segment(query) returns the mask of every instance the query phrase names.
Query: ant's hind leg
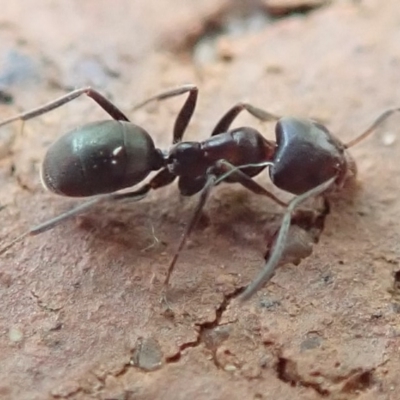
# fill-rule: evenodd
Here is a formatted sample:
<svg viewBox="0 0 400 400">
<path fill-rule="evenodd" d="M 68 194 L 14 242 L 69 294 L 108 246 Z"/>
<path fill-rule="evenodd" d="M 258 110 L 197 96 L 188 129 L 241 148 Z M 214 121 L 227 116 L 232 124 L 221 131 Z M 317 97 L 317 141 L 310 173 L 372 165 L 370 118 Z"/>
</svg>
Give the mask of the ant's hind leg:
<svg viewBox="0 0 400 400">
<path fill-rule="evenodd" d="M 303 194 L 296 196 L 291 200 L 283 217 L 279 231 L 270 253 L 270 257 L 255 280 L 251 283 L 239 297 L 239 301 L 244 301 L 249 299 L 272 278 L 284 252 L 291 222 L 291 216 L 294 210 L 302 203 L 310 198 L 321 194 L 329 188 L 335 181 L 337 177 L 334 177 Z"/>
<path fill-rule="evenodd" d="M 115 120 L 129 121 L 127 117 L 112 103 L 97 91 L 89 87 L 82 87 L 84 88 L 77 89 L 55 100 L 26 112 L 21 113 L 5 120 L 0 122 L 0 127 L 18 120 L 25 121 L 47 113 L 70 102 L 84 94 L 91 98 Z"/>
</svg>

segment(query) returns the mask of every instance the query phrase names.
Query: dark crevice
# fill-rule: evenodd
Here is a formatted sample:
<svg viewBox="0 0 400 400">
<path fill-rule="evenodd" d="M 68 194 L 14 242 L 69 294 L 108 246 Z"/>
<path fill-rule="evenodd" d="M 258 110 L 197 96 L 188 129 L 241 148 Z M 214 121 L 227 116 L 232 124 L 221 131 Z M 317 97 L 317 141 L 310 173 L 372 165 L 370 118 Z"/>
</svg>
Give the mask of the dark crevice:
<svg viewBox="0 0 400 400">
<path fill-rule="evenodd" d="M 327 389 L 323 389 L 320 385 L 315 382 L 311 382 L 303 380 L 297 371 L 297 366 L 295 362 L 283 357 L 279 357 L 276 366 L 276 370 L 278 379 L 293 386 L 300 386 L 313 389 L 320 395 L 323 397 L 327 397 L 331 394 Z"/>
<path fill-rule="evenodd" d="M 319 241 L 325 226 L 325 221 L 330 212 L 330 203 L 326 197 L 322 197 L 320 206 L 312 209 L 300 209 L 295 211 L 292 216 L 290 229 L 286 240 L 284 252 L 279 264 L 282 265 L 290 263 L 298 266 L 302 260 L 308 257 L 312 254 L 313 248 Z M 275 231 L 268 239 L 268 243 L 267 250 L 264 257 L 267 262 L 270 257 L 271 249 L 279 233 L 280 224 Z"/>
<path fill-rule="evenodd" d="M 82 387 L 77 387 L 77 388 L 72 390 L 65 395 L 60 395 L 56 393 L 52 394 L 52 398 L 59 399 L 66 399 L 74 397 L 82 393 L 84 393 L 84 391 Z"/>
<path fill-rule="evenodd" d="M 224 313 L 233 299 L 239 296 L 245 289 L 245 287 L 239 287 L 231 293 L 225 296 L 222 302 L 216 311 L 216 317 L 214 321 L 201 324 L 200 327 L 199 337 L 200 343 L 204 343 L 207 348 L 211 351 L 213 361 L 215 366 L 219 369 L 224 369 L 220 364 L 216 354 L 218 346 L 208 346 L 205 337 L 209 331 L 213 330 L 219 326 Z"/>
<path fill-rule="evenodd" d="M 8 105 L 12 104 L 14 100 L 12 95 L 8 92 L 6 90 L 0 89 L 0 104 L 4 104 Z"/>
<path fill-rule="evenodd" d="M 240 287 L 225 296 L 222 302 L 216 310 L 214 320 L 197 325 L 199 330 L 196 340 L 182 344 L 178 352 L 174 355 L 165 359 L 165 363 L 169 364 L 179 362 L 182 358 L 184 351 L 189 348 L 194 348 L 203 344 L 212 352 L 212 358 L 215 365 L 218 369 L 223 369 L 216 356 L 216 351 L 218 346 L 213 347 L 207 344 L 205 337 L 208 331 L 212 330 L 219 327 L 224 313 L 230 305 L 231 301 L 237 297 L 244 291 L 245 287 Z M 299 386 L 312 389 L 322 397 L 329 397 L 332 393 L 316 382 L 306 381 L 298 372 L 296 362 L 278 354 L 275 369 L 278 379 L 294 387 Z M 344 383 L 341 389 L 341 393 L 355 393 L 366 390 L 372 386 L 374 381 L 373 370 L 356 370 L 341 379 Z M 132 350 L 130 362 L 123 365 L 119 371 L 110 375 L 116 378 L 121 378 L 132 368 L 139 368 L 133 361 L 135 350 Z M 103 389 L 106 386 L 107 375 L 102 377 L 95 376 Z M 64 398 L 68 398 L 80 392 L 85 392 L 81 387 L 75 391 L 70 393 Z"/>
<path fill-rule="evenodd" d="M 400 292 L 400 271 L 395 271 L 393 275 L 394 278 L 393 283 L 393 289 L 395 293 L 399 294 Z"/>
<path fill-rule="evenodd" d="M 201 324 L 197 324 L 198 329 L 198 333 L 197 337 L 195 341 L 185 343 L 180 346 L 179 352 L 174 355 L 170 357 L 166 358 L 166 363 L 174 363 L 179 362 L 185 349 L 196 347 L 204 343 L 205 345 L 212 353 L 213 362 L 218 369 L 222 368 L 219 363 L 216 356 L 216 348 L 208 346 L 204 339 L 205 334 L 210 331 L 218 327 L 222 318 L 224 312 L 225 312 L 232 300 L 238 296 L 244 291 L 245 287 L 240 287 L 235 290 L 231 293 L 225 295 L 223 300 L 219 306 L 216 310 L 215 314 L 215 318 L 213 321 L 205 322 Z"/>
<path fill-rule="evenodd" d="M 307 237 L 306 243 L 303 243 L 303 238 L 299 241 L 298 231 L 294 237 L 290 238 L 291 243 L 287 244 L 286 258 L 282 262 L 288 261 L 288 257 L 292 263 L 299 263 L 305 256 L 304 250 L 301 246 L 309 247 L 318 242 L 324 228 L 326 216 L 330 213 L 330 204 L 326 198 L 322 198 L 320 206 L 313 210 L 299 210 L 295 212 L 292 218 L 292 224 L 305 233 Z M 213 362 L 217 368 L 222 368 L 217 358 L 216 353 L 218 346 L 209 345 L 206 339 L 210 332 L 219 327 L 224 313 L 233 299 L 239 296 L 245 289 L 245 287 L 240 287 L 227 295 L 225 295 L 223 300 L 216 310 L 214 320 L 197 325 L 198 329 L 198 334 L 196 340 L 182 344 L 177 353 L 166 359 L 166 363 L 175 363 L 180 361 L 184 350 L 196 347 L 202 344 L 211 351 Z M 284 358 L 280 358 L 277 367 L 278 374 L 284 381 L 286 376 L 286 362 Z M 316 391 L 322 395 L 326 396 L 330 393 L 318 387 L 318 385 L 311 382 L 302 382 L 298 379 L 299 383 L 306 387 L 313 387 Z M 297 246 L 292 246 L 294 240 Z M 269 258 L 269 251 L 265 256 Z M 286 382 L 291 382 L 291 379 L 287 379 Z M 307 255 L 312 254 L 306 251 Z"/>
<path fill-rule="evenodd" d="M 51 312 L 57 312 L 63 309 L 63 306 L 59 306 L 57 307 L 51 306 L 45 303 L 40 297 L 34 290 L 31 290 L 30 292 L 32 296 L 36 301 L 38 306 L 43 310 Z"/>
<path fill-rule="evenodd" d="M 12 175 L 15 176 L 16 181 L 18 186 L 24 191 L 29 193 L 33 193 L 34 191 L 25 183 L 24 182 L 20 175 L 16 172 L 15 167 L 12 170 Z"/>
<path fill-rule="evenodd" d="M 394 274 L 394 279 L 396 283 L 400 283 L 400 271 L 395 271 Z"/>
<path fill-rule="evenodd" d="M 12 162 L 9 168 L 10 174 L 11 177 L 15 175 L 16 171 L 16 164 L 15 166 L 14 162 Z"/>
<path fill-rule="evenodd" d="M 320 395 L 323 397 L 327 397 L 331 394 L 329 390 L 323 388 L 322 385 L 316 382 L 304 380 L 298 371 L 296 362 L 290 359 L 280 356 L 277 361 L 275 369 L 276 369 L 278 379 L 293 386 L 300 386 L 313 389 Z M 339 392 L 350 394 L 356 394 L 369 389 L 375 384 L 374 373 L 375 369 L 364 370 L 362 369 L 358 369 L 349 372 L 346 376 L 342 376 L 335 379 L 327 379 L 334 383 L 344 382 Z M 321 374 L 315 374 L 315 376 L 321 376 Z"/>
<path fill-rule="evenodd" d="M 245 2 L 241 0 L 233 0 L 216 9 L 215 11 L 203 16 L 201 23 L 197 25 L 195 31 L 191 25 L 189 30 L 181 33 L 178 38 L 170 38 L 169 43 L 165 43 L 173 51 L 184 53 L 192 53 L 195 59 L 199 45 L 200 47 L 205 43 L 209 46 L 213 47 L 218 37 L 222 36 L 231 37 L 236 37 L 259 31 L 270 25 L 283 19 L 298 15 L 304 16 L 321 8 L 330 4 L 330 0 L 311 1 L 305 0 L 291 4 L 269 4 L 268 2 L 260 0 L 249 0 Z"/>
<path fill-rule="evenodd" d="M 291 4 L 283 5 L 275 4 L 277 5 L 270 5 L 266 4 L 264 5 L 265 11 L 269 15 L 277 19 L 288 17 L 292 15 L 300 14 L 304 15 L 314 11 L 322 7 L 330 4 L 332 2 L 329 0 L 322 0 L 318 2 L 304 0 L 304 1 Z"/>
<path fill-rule="evenodd" d="M 341 392 L 348 393 L 355 393 L 369 389 L 374 383 L 374 378 L 372 370 L 363 370 L 352 374 L 343 385 Z"/>
<path fill-rule="evenodd" d="M 166 363 L 175 363 L 181 360 L 182 354 L 185 350 L 189 348 L 193 348 L 199 346 L 201 343 L 201 336 L 200 333 L 195 341 L 185 343 L 180 346 L 179 351 L 179 352 L 172 356 L 165 359 Z"/>
<path fill-rule="evenodd" d="M 244 291 L 245 287 L 240 287 L 235 289 L 232 293 L 225 295 L 223 300 L 219 307 L 217 308 L 216 313 L 216 317 L 214 321 L 204 323 L 199 325 L 200 329 L 200 333 L 205 330 L 209 329 L 213 329 L 219 326 L 222 317 L 224 312 L 225 312 L 229 305 L 232 300 L 237 297 Z"/>
<path fill-rule="evenodd" d="M 395 302 L 393 303 L 394 307 L 396 313 L 399 313 L 400 307 L 400 270 L 398 270 L 393 272 L 393 276 L 392 287 L 388 290 L 391 294 L 392 295 Z"/>
</svg>

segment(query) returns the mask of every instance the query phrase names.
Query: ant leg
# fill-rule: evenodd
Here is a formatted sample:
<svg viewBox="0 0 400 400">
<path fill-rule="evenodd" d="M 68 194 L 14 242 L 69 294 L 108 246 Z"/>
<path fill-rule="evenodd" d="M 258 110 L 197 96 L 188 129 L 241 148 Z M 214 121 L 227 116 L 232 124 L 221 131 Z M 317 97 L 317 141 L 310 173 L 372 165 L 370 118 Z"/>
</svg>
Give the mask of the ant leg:
<svg viewBox="0 0 400 400">
<path fill-rule="evenodd" d="M 118 193 L 113 195 L 116 200 L 125 199 L 132 197 L 134 198 L 137 196 L 144 196 L 151 190 L 155 190 L 159 188 L 163 187 L 173 182 L 176 177 L 177 176 L 172 173 L 166 168 L 164 168 L 156 174 L 149 182 L 143 185 L 138 189 L 134 191 L 125 193 Z"/>
<path fill-rule="evenodd" d="M 53 228 L 71 218 L 83 213 L 97 204 L 105 201 L 116 200 L 121 200 L 127 198 L 138 201 L 145 197 L 145 193 L 136 194 L 136 193 L 127 192 L 127 193 L 104 195 L 96 197 L 75 207 L 70 210 L 63 213 L 40 224 L 33 227 L 0 249 L 0 255 L 6 252 L 17 243 L 29 236 L 35 236 Z"/>
<path fill-rule="evenodd" d="M 215 183 L 217 184 L 224 180 L 229 176 L 232 176 L 236 181 L 238 183 L 254 193 L 268 197 L 274 201 L 281 206 L 287 207 L 287 203 L 283 202 L 272 193 L 265 189 L 252 178 L 240 170 L 251 167 L 270 166 L 274 164 L 271 162 L 265 162 L 261 164 L 250 164 L 238 167 L 236 167 L 225 160 L 219 160 L 216 164 L 217 169 L 226 172 L 219 176 Z"/>
<path fill-rule="evenodd" d="M 287 204 L 265 189 L 250 177 L 241 171 L 240 169 L 251 167 L 257 167 L 271 165 L 273 164 L 268 162 L 253 165 L 249 164 L 241 167 L 236 167 L 224 160 L 219 160 L 213 168 L 226 173 L 224 173 L 217 178 L 214 174 L 208 173 L 206 182 L 200 194 L 200 198 L 193 215 L 184 233 L 167 270 L 167 275 L 163 285 L 167 289 L 170 279 L 172 273 L 180 253 L 187 239 L 198 220 L 205 203 L 209 196 L 212 187 L 224 180 L 229 176 L 233 175 L 238 182 L 248 189 L 257 194 L 263 195 L 270 198 L 280 205 L 286 207 Z"/>
<path fill-rule="evenodd" d="M 84 88 L 77 89 L 55 100 L 26 112 L 21 113 L 15 116 L 0 122 L 0 126 L 19 120 L 25 121 L 36 117 L 51 111 L 61 106 L 70 102 L 84 94 L 90 97 L 114 119 L 116 120 L 129 121 L 127 117 L 112 103 L 97 91 L 89 87 L 82 87 Z"/>
<path fill-rule="evenodd" d="M 200 215 L 205 203 L 208 198 L 212 188 L 215 184 L 216 180 L 216 175 L 209 173 L 207 177 L 206 183 L 200 194 L 199 200 L 192 217 L 187 226 L 181 238 L 180 242 L 176 251 L 169 265 L 164 283 L 164 291 L 166 292 L 168 288 L 170 279 L 172 273 L 180 253 L 188 237 L 199 219 Z"/>
<path fill-rule="evenodd" d="M 345 148 L 348 148 L 353 146 L 357 144 L 366 138 L 371 134 L 384 122 L 393 114 L 400 111 L 400 107 L 395 109 L 391 109 L 384 112 L 377 118 L 369 128 L 360 135 L 346 144 L 345 143 Z"/>
<path fill-rule="evenodd" d="M 280 120 L 280 117 L 247 103 L 238 103 L 225 113 L 216 125 L 211 134 L 213 136 L 225 132 L 227 132 L 230 126 L 239 113 L 245 110 L 258 119 L 264 122 Z"/>
<path fill-rule="evenodd" d="M 40 224 L 33 227 L 0 249 L 0 255 L 7 251 L 16 244 L 28 236 L 35 236 L 53 228 L 67 220 L 80 214 L 81 214 L 99 203 L 107 201 L 120 201 L 129 199 L 133 201 L 138 201 L 144 198 L 151 189 L 156 189 L 172 182 L 176 178 L 167 169 L 163 169 L 153 177 L 149 183 L 134 191 L 119 193 L 115 193 L 98 196 L 83 203 L 78 205 L 70 210 L 63 213 Z"/>
<path fill-rule="evenodd" d="M 134 111 L 154 101 L 158 101 L 178 96 L 190 92 L 178 115 L 176 118 L 173 130 L 173 144 L 180 142 L 189 123 L 194 111 L 197 101 L 198 93 L 198 89 L 196 85 L 192 84 L 186 84 L 188 85 L 183 85 L 177 88 L 171 89 L 154 96 L 140 103 L 133 107 L 133 111 Z"/>
<path fill-rule="evenodd" d="M 329 188 L 335 181 L 337 177 L 333 177 L 316 187 L 303 194 L 295 197 L 291 200 L 283 217 L 281 225 L 276 239 L 274 243 L 268 260 L 257 277 L 245 290 L 239 297 L 239 301 L 244 301 L 249 299 L 263 286 L 271 279 L 274 274 L 279 262 L 282 257 L 285 247 L 290 226 L 292 212 L 303 202 L 312 197 L 319 195 Z"/>
</svg>

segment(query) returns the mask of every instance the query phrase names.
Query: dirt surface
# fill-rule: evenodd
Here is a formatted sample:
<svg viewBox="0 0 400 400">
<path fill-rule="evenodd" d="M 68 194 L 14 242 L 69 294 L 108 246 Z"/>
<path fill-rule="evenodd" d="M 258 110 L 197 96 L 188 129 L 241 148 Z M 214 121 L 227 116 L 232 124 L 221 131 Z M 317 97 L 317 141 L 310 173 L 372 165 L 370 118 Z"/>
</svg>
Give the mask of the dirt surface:
<svg viewBox="0 0 400 400">
<path fill-rule="evenodd" d="M 330 208 L 318 245 L 298 266 L 289 264 L 280 268 L 270 284 L 242 307 L 234 300 L 239 291 L 254 278 L 262 264 L 268 241 L 283 209 L 233 184 L 217 187 L 176 267 L 169 298 L 173 313 L 166 314 L 159 302 L 165 272 L 197 199 L 180 197 L 175 183 L 153 193 L 139 203 L 105 204 L 74 220 L 13 247 L 0 258 L 0 399 L 9 399 L 268 399 L 283 400 L 346 399 L 373 400 L 399 399 L 400 342 L 399 249 L 400 236 L 398 191 L 400 180 L 398 116 L 393 116 L 377 134 L 351 150 L 358 166 L 358 186 L 329 198 Z M 183 99 L 177 98 L 131 113 L 134 104 L 153 94 L 186 82 L 199 85 L 200 101 L 185 139 L 200 140 L 207 138 L 219 117 L 232 105 L 244 99 L 277 114 L 320 118 L 344 143 L 366 128 L 382 111 L 400 105 L 400 10 L 397 0 L 333 1 L 306 1 L 150 0 L 80 1 L 17 0 L 2 3 L 0 19 L 0 120 L 43 103 L 85 84 L 94 86 L 117 104 L 131 119 L 151 132 L 158 147 L 167 150 L 172 140 L 172 125 Z M 71 208 L 78 201 L 50 194 L 42 189 L 38 173 L 41 159 L 50 143 L 70 128 L 107 116 L 89 99 L 83 97 L 51 113 L 25 123 L 22 135 L 20 122 L 0 128 L 0 168 L 2 217 L 1 234 L 3 245 L 32 226 Z M 236 123 L 256 127 L 273 139 L 273 124 L 262 125 L 245 114 Z M 265 172 L 257 180 L 283 198 L 291 197 L 274 189 Z"/>
</svg>

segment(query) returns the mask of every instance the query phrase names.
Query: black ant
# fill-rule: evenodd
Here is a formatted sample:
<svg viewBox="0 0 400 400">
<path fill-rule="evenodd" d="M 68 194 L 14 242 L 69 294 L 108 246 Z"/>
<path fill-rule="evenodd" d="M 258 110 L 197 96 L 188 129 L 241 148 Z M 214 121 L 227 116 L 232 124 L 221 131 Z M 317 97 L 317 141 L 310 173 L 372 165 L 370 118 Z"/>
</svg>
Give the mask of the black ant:
<svg viewBox="0 0 400 400">
<path fill-rule="evenodd" d="M 381 115 L 367 131 L 346 145 L 334 138 L 324 126 L 311 120 L 289 117 L 282 118 L 246 103 L 239 103 L 226 112 L 214 128 L 209 139 L 202 142 L 183 142 L 182 138 L 193 114 L 197 102 L 198 90 L 195 85 L 185 85 L 151 97 L 133 108 L 136 110 L 153 101 L 158 101 L 188 93 L 187 98 L 176 118 L 173 133 L 173 146 L 167 153 L 157 149 L 150 135 L 142 128 L 131 123 L 119 109 L 94 89 L 88 87 L 75 90 L 50 103 L 0 122 L 0 126 L 19 120 L 25 121 L 48 112 L 67 103 L 84 94 L 90 97 L 114 119 L 87 124 L 64 135 L 50 146 L 42 164 L 41 175 L 43 186 L 54 193 L 71 197 L 95 196 L 94 198 L 70 210 L 31 229 L 1 249 L 0 254 L 4 253 L 15 243 L 30 235 L 37 235 L 105 200 L 141 200 L 149 191 L 171 184 L 178 176 L 178 187 L 182 195 L 190 196 L 200 192 L 200 197 L 194 213 L 183 235 L 168 269 L 165 283 L 167 287 L 176 262 L 188 236 L 199 218 L 202 209 L 213 187 L 223 181 L 239 183 L 253 192 L 269 197 L 278 204 L 287 208 L 268 260 L 260 275 L 241 295 L 242 300 L 250 297 L 271 278 L 282 256 L 289 230 L 292 212 L 302 202 L 331 188 L 339 189 L 349 177 L 356 175 L 356 167 L 346 150 L 369 135 L 397 109 L 387 111 Z M 265 139 L 258 131 L 249 127 L 230 129 L 232 122 L 243 109 L 262 121 L 276 120 L 276 142 Z M 296 195 L 288 205 L 251 179 L 267 167 L 272 181 L 279 188 Z M 120 193 L 113 192 L 139 184 L 151 171 L 159 171 L 152 179 L 137 190 Z"/>
<path fill-rule="evenodd" d="M 262 119 L 269 120 L 279 118 L 247 105 L 238 107 L 226 114 L 215 127 L 210 138 L 202 142 L 182 142 L 183 135 L 194 112 L 198 95 L 198 88 L 194 85 L 185 85 L 159 94 L 135 106 L 134 111 L 154 101 L 159 101 L 188 93 L 188 96 L 176 118 L 173 130 L 173 146 L 170 151 L 164 152 L 156 148 L 150 135 L 142 128 L 130 122 L 126 116 L 113 104 L 98 92 L 90 87 L 80 88 L 42 106 L 0 122 L 0 126 L 19 120 L 25 121 L 46 113 L 63 105 L 84 94 L 90 97 L 114 119 L 90 123 L 75 129 L 63 135 L 49 147 L 43 161 L 40 175 L 43 186 L 52 192 L 60 195 L 72 197 L 86 197 L 93 196 L 93 198 L 64 213 L 30 229 L 0 250 L 0 254 L 4 253 L 13 245 L 27 236 L 39 234 L 88 209 L 97 203 L 108 200 L 116 201 L 128 199 L 135 201 L 142 199 L 149 191 L 171 184 L 178 176 L 178 186 L 182 195 L 191 196 L 201 191 L 199 203 L 169 267 L 165 283 L 167 285 L 179 254 L 190 232 L 197 221 L 211 189 L 217 182 L 218 177 L 230 170 L 230 176 L 225 179 L 229 182 L 237 182 L 253 192 L 267 196 L 282 206 L 287 205 L 254 181 L 251 177 L 262 171 L 265 167 L 248 168 L 243 172 L 233 167 L 250 162 L 258 163 L 269 157 L 276 147 L 261 136 L 258 132 L 251 128 L 228 130 L 230 123 L 241 110 L 247 108 L 250 113 L 260 113 Z M 134 186 L 144 180 L 153 171 L 159 171 L 152 179 L 137 190 L 120 193 L 116 191 Z"/>
</svg>

